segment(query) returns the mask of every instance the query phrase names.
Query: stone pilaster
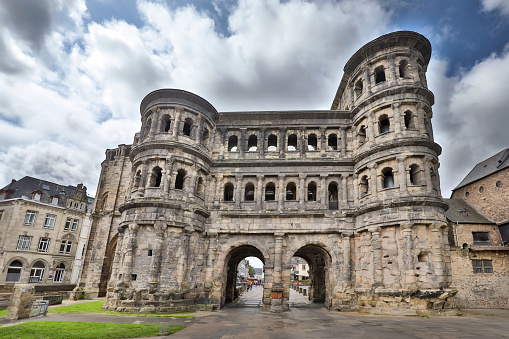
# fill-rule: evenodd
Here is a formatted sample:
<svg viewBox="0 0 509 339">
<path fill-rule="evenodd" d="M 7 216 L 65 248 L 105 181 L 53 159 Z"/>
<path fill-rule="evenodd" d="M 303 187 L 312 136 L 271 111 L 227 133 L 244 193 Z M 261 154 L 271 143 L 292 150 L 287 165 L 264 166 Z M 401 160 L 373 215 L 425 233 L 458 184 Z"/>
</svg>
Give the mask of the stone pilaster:
<svg viewBox="0 0 509 339">
<path fill-rule="evenodd" d="M 243 189 L 242 184 L 242 176 L 238 175 L 236 177 L 235 197 L 235 208 L 240 209 L 241 202 L 242 198 L 242 193 Z"/>
<path fill-rule="evenodd" d="M 326 181 L 327 175 L 320 175 L 320 185 L 321 199 L 321 203 L 322 209 L 327 209 L 329 208 L 328 203 L 328 187 L 326 187 Z"/>
<path fill-rule="evenodd" d="M 283 174 L 279 174 L 278 177 L 278 210 L 281 211 L 282 211 L 284 207 L 285 191 L 285 187 L 284 183 L 285 175 Z"/>
<path fill-rule="evenodd" d="M 257 210 L 261 210 L 262 209 L 263 189 L 263 182 L 264 176 L 262 175 L 257 175 L 257 180 L 256 199 L 256 204 Z"/>
<path fill-rule="evenodd" d="M 155 222 L 154 227 L 155 238 L 153 241 L 152 260 L 150 268 L 149 278 L 150 282 L 159 282 L 159 279 L 162 261 L 162 255 L 165 235 L 165 231 L 167 226 L 165 222 L 164 223 L 164 218 L 159 218 L 161 219 Z"/>
<path fill-rule="evenodd" d="M 340 128 L 341 132 L 341 154 L 342 156 L 346 156 L 347 150 L 347 140 L 346 142 L 347 136 L 347 129 L 346 127 L 342 127 Z"/>
<path fill-rule="evenodd" d="M 347 180 L 347 176 L 344 174 L 342 174 L 341 179 L 341 195 L 342 207 L 344 208 L 348 208 L 348 195 Z"/>
<path fill-rule="evenodd" d="M 284 158 L 285 157 L 286 147 L 286 128 L 284 127 L 280 127 L 279 130 L 279 143 L 280 147 L 279 152 L 280 153 L 279 156 L 280 158 Z"/>
<path fill-rule="evenodd" d="M 402 126 L 401 122 L 402 118 L 400 110 L 401 105 L 400 101 L 392 104 L 394 120 L 394 129 L 396 136 L 396 138 L 401 138 L 402 136 Z"/>
<path fill-rule="evenodd" d="M 408 194 L 407 183 L 407 176 L 405 164 L 406 156 L 399 156 L 398 158 L 397 156 L 398 166 L 398 178 L 400 190 L 400 192 L 403 196 Z"/>
<path fill-rule="evenodd" d="M 304 174 L 299 174 L 299 202 L 300 210 L 303 211 L 304 211 L 305 207 L 305 194 L 306 196 L 305 183 L 306 175 Z"/>
<path fill-rule="evenodd" d="M 413 224 L 401 224 L 400 229 L 401 235 L 403 239 L 402 246 L 403 256 L 404 278 L 402 281 L 403 287 L 408 288 L 410 284 L 416 283 L 416 278 L 414 273 L 414 267 L 413 244 L 412 234 L 413 230 Z"/>
<path fill-rule="evenodd" d="M 380 234 L 381 230 L 380 227 L 375 226 L 367 228 L 371 235 L 372 259 L 373 267 L 373 286 L 375 287 L 379 286 L 383 286 L 382 260 L 381 255 L 382 257 L 382 247 L 380 238 Z"/>
</svg>

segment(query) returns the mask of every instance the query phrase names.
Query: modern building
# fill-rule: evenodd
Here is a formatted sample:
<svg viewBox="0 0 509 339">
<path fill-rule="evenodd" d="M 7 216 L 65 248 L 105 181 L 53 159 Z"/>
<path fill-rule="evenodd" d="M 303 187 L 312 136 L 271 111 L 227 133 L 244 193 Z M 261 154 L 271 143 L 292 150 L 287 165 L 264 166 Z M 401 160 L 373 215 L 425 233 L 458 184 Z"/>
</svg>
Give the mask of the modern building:
<svg viewBox="0 0 509 339">
<path fill-rule="evenodd" d="M 79 277 L 90 224 L 89 212 L 93 202 L 92 198 L 87 197 L 86 188 L 81 183 L 77 186 L 66 186 L 27 176 L 17 181 L 15 180 L 0 190 L 0 283 L 15 283 L 64 284 L 77 283 Z"/>
<path fill-rule="evenodd" d="M 209 306 L 220 307 L 233 300 L 238 262 L 249 256 L 257 257 L 264 263 L 265 277 L 262 308 L 275 312 L 288 310 L 292 257 L 299 256 L 309 264 L 309 300 L 322 303 L 329 309 L 398 314 L 425 314 L 449 308 L 454 291 L 450 290 L 451 272 L 444 202 L 440 193 L 438 169 L 441 147 L 433 140 L 432 123 L 434 96 L 427 86 L 426 71 L 431 55 L 431 44 L 425 37 L 415 32 L 401 31 L 382 36 L 361 47 L 347 62 L 330 110 L 219 112 L 208 101 L 192 93 L 175 89 L 160 89 L 149 94 L 140 102 L 141 130 L 135 134 L 133 144 L 106 151 L 99 182 L 90 239 L 82 281 L 89 296 L 108 294 L 105 309 L 121 311 L 129 309 L 144 312 Z"/>
<path fill-rule="evenodd" d="M 293 257 L 291 261 L 292 269 L 291 273 L 292 275 L 292 279 L 293 281 L 297 281 L 308 280 L 309 278 L 309 266 L 307 262 L 303 259 L 298 257 Z"/>
<path fill-rule="evenodd" d="M 504 149 L 493 156 L 477 164 L 453 191 L 451 198 L 445 201 L 450 205 L 446 214 L 449 224 L 449 235 L 451 247 L 452 279 L 453 285 L 458 291 L 455 302 L 461 308 L 509 308 L 509 149 Z"/>
</svg>

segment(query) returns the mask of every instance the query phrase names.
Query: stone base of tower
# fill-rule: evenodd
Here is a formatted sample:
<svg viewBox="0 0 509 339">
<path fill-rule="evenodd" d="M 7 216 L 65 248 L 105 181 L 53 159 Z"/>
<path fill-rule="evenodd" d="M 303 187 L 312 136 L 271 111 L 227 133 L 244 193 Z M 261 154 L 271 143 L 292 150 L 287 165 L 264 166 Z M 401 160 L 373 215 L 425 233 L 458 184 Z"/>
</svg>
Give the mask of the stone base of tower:
<svg viewBox="0 0 509 339">
<path fill-rule="evenodd" d="M 361 289 L 359 288 L 349 293 L 345 293 L 337 298 L 332 299 L 332 309 L 340 311 L 354 311 L 364 313 L 399 316 L 425 316 L 446 315 L 453 316 L 458 315 L 458 309 L 455 308 L 454 297 L 458 290 L 450 289 L 437 289 L 417 290 L 417 291 L 402 289 Z"/>
</svg>

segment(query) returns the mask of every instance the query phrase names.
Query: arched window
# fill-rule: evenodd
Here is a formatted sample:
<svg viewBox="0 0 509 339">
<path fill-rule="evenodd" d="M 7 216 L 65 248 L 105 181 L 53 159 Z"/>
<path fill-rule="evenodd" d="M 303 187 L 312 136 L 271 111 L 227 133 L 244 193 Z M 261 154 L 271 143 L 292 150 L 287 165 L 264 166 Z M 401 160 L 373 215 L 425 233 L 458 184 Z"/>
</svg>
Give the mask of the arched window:
<svg viewBox="0 0 509 339">
<path fill-rule="evenodd" d="M 355 84 L 354 89 L 355 99 L 359 98 L 362 94 L 363 90 L 363 82 L 362 80 L 358 80 Z"/>
<path fill-rule="evenodd" d="M 328 146 L 329 150 L 337 150 L 338 146 L 338 139 L 336 134 L 330 134 L 328 137 Z"/>
<path fill-rule="evenodd" d="M 234 191 L 234 187 L 232 183 L 226 183 L 224 187 L 224 201 L 233 201 Z"/>
<path fill-rule="evenodd" d="M 101 199 L 98 199 L 97 204 L 96 210 L 98 211 L 102 211 L 107 207 L 108 197 L 108 192 L 103 194 Z"/>
<path fill-rule="evenodd" d="M 6 281 L 12 282 L 16 282 L 20 280 L 21 274 L 23 268 L 23 264 L 18 260 L 14 260 L 8 267 L 6 279 Z"/>
<path fill-rule="evenodd" d="M 270 152 L 274 152 L 277 151 L 277 136 L 273 134 L 271 134 L 268 138 L 268 144 L 267 142 L 268 148 L 267 150 Z"/>
<path fill-rule="evenodd" d="M 329 209 L 334 210 L 338 210 L 338 188 L 336 183 L 332 182 L 328 184 L 328 193 L 329 205 Z"/>
<path fill-rule="evenodd" d="M 175 189 L 183 190 L 184 188 L 185 179 L 186 175 L 186 171 L 182 169 L 178 170 L 175 182 Z"/>
<path fill-rule="evenodd" d="M 375 68 L 375 84 L 377 84 L 386 81 L 384 66 L 382 65 Z"/>
<path fill-rule="evenodd" d="M 297 136 L 294 134 L 290 134 L 288 137 L 288 151 L 296 151 L 297 149 Z"/>
<path fill-rule="evenodd" d="M 45 269 L 45 265 L 42 261 L 38 261 L 36 262 L 35 262 L 31 269 L 30 274 L 29 282 L 31 283 L 36 282 L 42 282 L 43 280 L 44 273 Z"/>
<path fill-rule="evenodd" d="M 286 200 L 290 200 L 291 201 L 296 200 L 296 187 L 295 183 L 291 182 L 287 184 L 286 191 Z"/>
<path fill-rule="evenodd" d="M 309 151 L 312 151 L 317 150 L 317 138 L 316 134 L 310 134 L 308 137 L 308 146 L 307 146 Z"/>
<path fill-rule="evenodd" d="M 414 164 L 410 166 L 409 174 L 410 184 L 413 185 L 421 185 L 421 172 L 420 167 L 416 164 Z"/>
<path fill-rule="evenodd" d="M 150 187 L 160 187 L 162 176 L 162 170 L 159 166 L 155 166 L 157 167 L 154 167 L 150 176 L 150 184 L 149 182 Z"/>
<path fill-rule="evenodd" d="M 186 118 L 184 123 L 183 130 L 182 130 L 184 135 L 189 136 L 191 136 L 191 131 L 193 124 L 193 120 L 190 118 Z"/>
<path fill-rule="evenodd" d="M 231 135 L 228 140 L 228 151 L 231 152 L 237 152 L 238 150 L 238 137 L 235 135 Z"/>
<path fill-rule="evenodd" d="M 248 139 L 248 152 L 256 152 L 257 150 L 257 136 L 253 134 L 254 135 L 250 135 Z"/>
<path fill-rule="evenodd" d="M 57 266 L 56 266 L 53 282 L 61 282 L 64 280 L 65 272 L 65 267 L 64 263 L 61 263 Z"/>
<path fill-rule="evenodd" d="M 204 192 L 204 181 L 202 177 L 201 176 L 198 180 L 197 186 L 196 193 L 198 196 L 203 196 Z"/>
<path fill-rule="evenodd" d="M 407 60 L 401 60 L 399 64 L 399 74 L 400 78 L 407 78 L 408 76 L 408 65 L 409 65 Z"/>
<path fill-rule="evenodd" d="M 255 189 L 254 184 L 250 183 L 248 183 L 245 187 L 245 193 L 244 197 L 245 201 L 254 201 L 255 193 Z"/>
<path fill-rule="evenodd" d="M 267 183 L 265 189 L 265 201 L 274 201 L 275 199 L 275 184 L 273 183 Z"/>
<path fill-rule="evenodd" d="M 209 140 L 210 135 L 209 130 L 205 128 L 203 131 L 202 139 L 202 143 L 205 145 L 207 145 Z"/>
<path fill-rule="evenodd" d="M 415 127 L 413 115 L 411 111 L 406 111 L 404 114 L 404 123 L 406 128 L 409 129 L 414 129 Z"/>
<path fill-rule="evenodd" d="M 366 175 L 365 175 L 361 177 L 359 184 L 360 188 L 360 192 L 361 196 L 362 197 L 368 194 L 369 190 L 369 184 L 368 179 Z"/>
<path fill-rule="evenodd" d="M 365 143 L 366 139 L 366 131 L 365 126 L 361 126 L 359 129 L 357 136 L 358 138 L 359 144 L 361 144 Z"/>
<path fill-rule="evenodd" d="M 388 116 L 384 114 L 379 117 L 379 133 L 381 134 L 388 133 L 390 130 L 390 122 Z"/>
<path fill-rule="evenodd" d="M 162 118 L 161 120 L 161 124 L 162 132 L 169 132 L 171 127 L 171 119 L 169 115 L 165 114 Z"/>
<path fill-rule="evenodd" d="M 383 188 L 390 188 L 394 187 L 394 178 L 392 170 L 392 168 L 385 168 L 382 170 L 383 182 Z"/>
<path fill-rule="evenodd" d="M 316 201 L 316 195 L 317 187 L 315 182 L 311 182 L 308 184 L 307 197 L 308 201 Z"/>
</svg>

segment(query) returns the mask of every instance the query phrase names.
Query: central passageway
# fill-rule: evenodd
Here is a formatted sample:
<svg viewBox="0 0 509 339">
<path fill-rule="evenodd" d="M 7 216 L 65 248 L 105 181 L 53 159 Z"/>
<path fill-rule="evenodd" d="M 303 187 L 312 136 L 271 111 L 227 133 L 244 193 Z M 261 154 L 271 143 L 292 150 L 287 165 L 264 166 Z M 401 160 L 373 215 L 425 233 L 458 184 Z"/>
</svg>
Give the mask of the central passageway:
<svg viewBox="0 0 509 339">
<path fill-rule="evenodd" d="M 262 307 L 263 286 L 253 286 L 252 289 L 245 292 L 238 298 L 234 301 L 226 305 L 226 308 Z M 290 293 L 289 304 L 290 308 L 319 308 L 323 307 L 323 303 L 314 303 L 310 302 L 307 298 L 298 292 L 290 288 Z"/>
</svg>

